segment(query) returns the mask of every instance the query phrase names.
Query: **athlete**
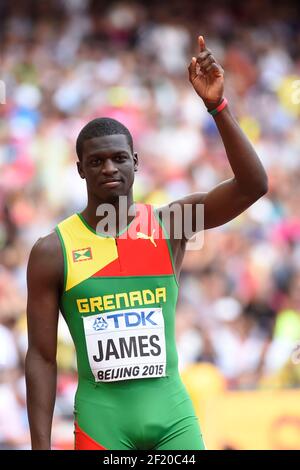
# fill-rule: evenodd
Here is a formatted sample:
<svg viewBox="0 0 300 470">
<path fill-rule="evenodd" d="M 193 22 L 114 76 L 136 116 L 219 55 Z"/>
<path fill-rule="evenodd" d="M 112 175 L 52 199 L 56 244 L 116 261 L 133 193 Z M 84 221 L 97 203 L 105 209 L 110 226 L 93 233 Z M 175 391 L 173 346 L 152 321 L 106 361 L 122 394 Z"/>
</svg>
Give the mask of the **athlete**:
<svg viewBox="0 0 300 470">
<path fill-rule="evenodd" d="M 267 176 L 254 150 L 232 115 L 224 95 L 224 71 L 205 44 L 203 36 L 198 36 L 199 53 L 189 64 L 189 80 L 215 121 L 224 145 L 233 176 L 206 193 L 194 193 L 156 210 L 152 206 L 133 202 L 132 188 L 138 165 L 138 155 L 133 150 L 132 138 L 127 128 L 117 121 L 107 118 L 94 119 L 81 130 L 76 143 L 78 174 L 86 180 L 88 199 L 87 207 L 80 213 L 75 214 L 59 223 L 54 232 L 38 240 L 31 252 L 28 267 L 28 327 L 29 345 L 26 360 L 27 400 L 32 443 L 32 449 L 50 449 L 52 420 L 56 391 L 56 362 L 58 313 L 60 309 L 68 325 L 76 348 L 78 371 L 78 385 L 75 401 L 75 449 L 120 449 L 199 450 L 204 448 L 201 432 L 192 404 L 178 373 L 174 328 L 179 273 L 188 239 L 185 235 L 179 238 L 174 235 L 178 215 L 174 213 L 167 228 L 163 222 L 174 205 L 192 205 L 193 223 L 199 203 L 204 207 L 204 230 L 229 222 L 267 192 Z M 102 210 L 104 204 L 114 208 L 117 217 L 115 227 L 105 223 L 106 212 Z M 126 197 L 125 210 L 121 203 L 121 196 Z"/>
</svg>

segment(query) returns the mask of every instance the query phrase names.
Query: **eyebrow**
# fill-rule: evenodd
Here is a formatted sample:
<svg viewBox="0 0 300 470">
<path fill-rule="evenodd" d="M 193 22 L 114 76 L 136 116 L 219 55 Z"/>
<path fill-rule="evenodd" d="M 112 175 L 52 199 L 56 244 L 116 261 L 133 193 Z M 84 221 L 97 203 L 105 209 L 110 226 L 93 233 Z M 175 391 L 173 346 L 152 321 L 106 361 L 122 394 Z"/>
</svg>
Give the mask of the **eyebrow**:
<svg viewBox="0 0 300 470">
<path fill-rule="evenodd" d="M 100 157 L 105 156 L 107 152 L 106 151 L 100 152 L 102 151 L 98 151 L 88 154 L 86 158 Z M 114 151 L 112 152 L 113 156 L 120 155 L 120 154 L 124 154 L 129 155 L 129 153 L 125 150 L 117 150 L 119 151 Z"/>
</svg>

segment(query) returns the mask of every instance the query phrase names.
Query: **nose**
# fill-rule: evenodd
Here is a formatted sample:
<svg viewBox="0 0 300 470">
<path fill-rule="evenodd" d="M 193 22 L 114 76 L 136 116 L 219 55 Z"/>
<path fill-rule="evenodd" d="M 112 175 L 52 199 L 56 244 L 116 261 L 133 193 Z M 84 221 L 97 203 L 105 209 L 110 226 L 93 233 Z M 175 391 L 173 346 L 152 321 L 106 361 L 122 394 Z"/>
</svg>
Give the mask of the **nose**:
<svg viewBox="0 0 300 470">
<path fill-rule="evenodd" d="M 106 175 L 111 175 L 115 174 L 118 170 L 115 166 L 112 160 L 108 158 L 104 161 L 102 168 L 102 173 Z"/>
</svg>

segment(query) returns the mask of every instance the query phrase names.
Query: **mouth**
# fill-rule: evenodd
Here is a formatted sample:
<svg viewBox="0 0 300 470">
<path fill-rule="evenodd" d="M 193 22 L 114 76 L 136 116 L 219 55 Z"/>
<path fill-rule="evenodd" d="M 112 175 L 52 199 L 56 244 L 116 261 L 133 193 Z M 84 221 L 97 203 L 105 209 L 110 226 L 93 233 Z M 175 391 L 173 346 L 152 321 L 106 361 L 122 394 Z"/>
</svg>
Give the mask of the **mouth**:
<svg viewBox="0 0 300 470">
<path fill-rule="evenodd" d="M 115 180 L 107 180 L 101 183 L 101 185 L 107 188 L 114 188 L 120 185 L 121 184 L 121 180 L 113 179 Z"/>
</svg>

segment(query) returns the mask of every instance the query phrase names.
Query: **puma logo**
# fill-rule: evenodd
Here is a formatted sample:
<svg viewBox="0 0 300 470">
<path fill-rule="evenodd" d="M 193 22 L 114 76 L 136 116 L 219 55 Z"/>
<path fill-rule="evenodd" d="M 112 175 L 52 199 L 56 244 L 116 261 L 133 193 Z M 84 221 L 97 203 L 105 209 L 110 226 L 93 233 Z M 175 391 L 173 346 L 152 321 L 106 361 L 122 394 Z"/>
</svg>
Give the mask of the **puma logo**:
<svg viewBox="0 0 300 470">
<path fill-rule="evenodd" d="M 153 236 L 154 236 L 155 228 L 154 230 L 153 228 L 152 235 L 148 235 L 141 232 L 137 232 L 137 238 L 140 239 L 146 239 L 150 240 L 152 244 L 156 247 L 157 247 L 156 241 L 155 243 Z"/>
</svg>

